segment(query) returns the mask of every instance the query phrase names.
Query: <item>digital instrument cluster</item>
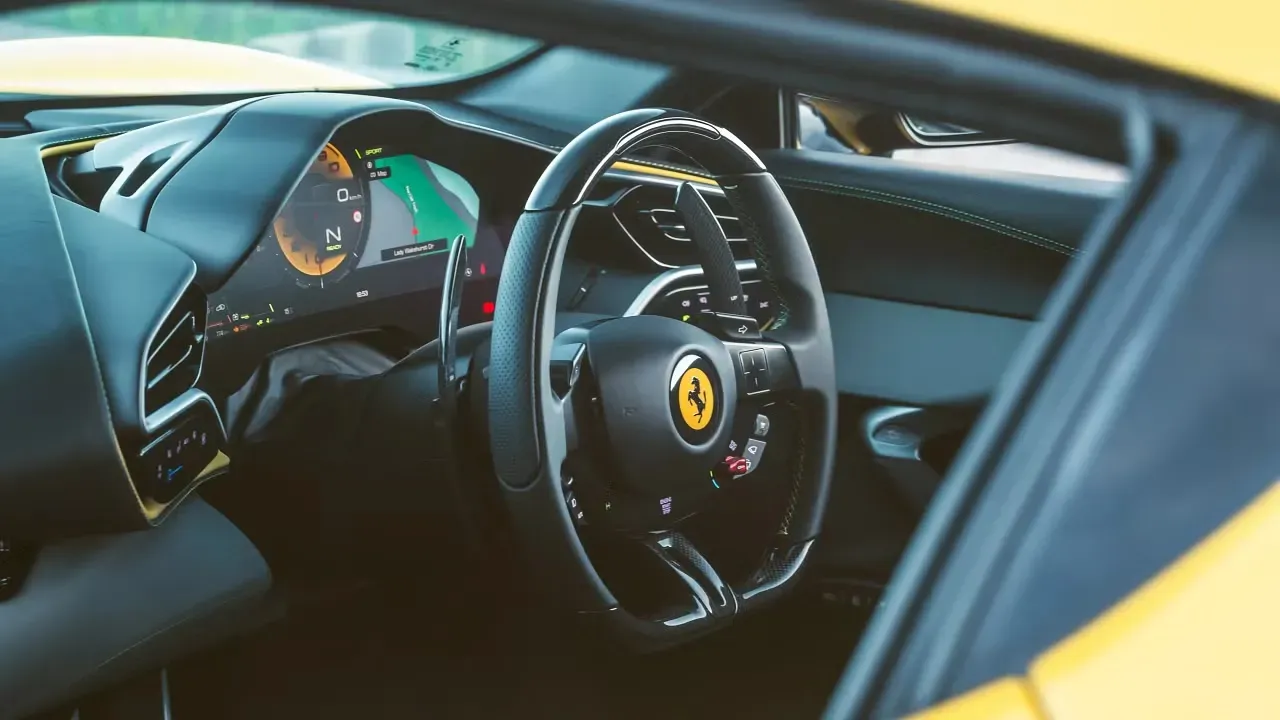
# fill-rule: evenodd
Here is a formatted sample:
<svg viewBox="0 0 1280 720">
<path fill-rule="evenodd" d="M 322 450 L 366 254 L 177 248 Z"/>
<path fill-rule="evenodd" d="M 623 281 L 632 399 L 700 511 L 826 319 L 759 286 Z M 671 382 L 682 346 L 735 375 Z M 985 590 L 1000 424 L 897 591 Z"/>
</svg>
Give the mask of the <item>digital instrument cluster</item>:
<svg viewBox="0 0 1280 720">
<path fill-rule="evenodd" d="M 251 253 L 224 286 L 210 296 L 208 337 L 214 341 L 261 330 L 293 319 L 403 294 L 441 287 L 446 257 L 453 242 L 465 242 L 468 250 L 467 280 L 497 279 L 506 249 L 497 233 L 482 221 L 482 201 L 472 184 L 459 173 L 400 148 L 358 141 L 344 143 L 338 134 L 317 155 Z"/>
</svg>

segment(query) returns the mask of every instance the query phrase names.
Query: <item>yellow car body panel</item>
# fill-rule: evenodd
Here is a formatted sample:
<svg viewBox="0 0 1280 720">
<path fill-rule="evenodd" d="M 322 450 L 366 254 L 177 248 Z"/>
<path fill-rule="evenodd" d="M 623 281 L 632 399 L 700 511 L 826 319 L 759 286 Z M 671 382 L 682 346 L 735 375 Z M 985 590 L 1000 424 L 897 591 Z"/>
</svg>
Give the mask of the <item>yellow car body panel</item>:
<svg viewBox="0 0 1280 720">
<path fill-rule="evenodd" d="M 1192 0 L 902 0 L 913 4 L 1121 57 L 1272 100 L 1280 99 L 1280 48 L 1275 29 L 1280 23 L 1280 3 L 1269 1 L 1210 3 Z"/>
<path fill-rule="evenodd" d="M 1277 482 L 1260 498 L 1125 600 L 1044 654 L 1034 663 L 1028 676 L 1049 716 L 1057 720 L 1113 717 L 1136 718 L 1280 718 L 1280 683 L 1276 683 L 1277 649 L 1280 645 L 1280 573 L 1274 572 L 1280 553 L 1280 486 Z"/>
<path fill-rule="evenodd" d="M 909 720 L 1049 720 L 1038 712 L 1030 685 L 1023 679 L 1010 677 L 989 683 L 928 710 L 912 716 Z"/>
<path fill-rule="evenodd" d="M 388 83 L 324 64 L 240 46 L 176 38 L 116 36 L 74 36 L 0 41 L 0 93 L 110 96 L 207 94 L 315 90 L 356 90 L 386 88 Z"/>
<path fill-rule="evenodd" d="M 1002 678 L 915 716 L 920 720 L 997 720 L 1040 717 L 1049 720 L 1098 720 L 1108 718 L 1280 718 L 1280 683 L 1275 682 L 1276 648 L 1280 646 L 1280 574 L 1273 571 L 1280 554 L 1280 482 L 1276 484 L 1205 540 L 1102 615 L 1042 654 L 1022 678 Z"/>
</svg>

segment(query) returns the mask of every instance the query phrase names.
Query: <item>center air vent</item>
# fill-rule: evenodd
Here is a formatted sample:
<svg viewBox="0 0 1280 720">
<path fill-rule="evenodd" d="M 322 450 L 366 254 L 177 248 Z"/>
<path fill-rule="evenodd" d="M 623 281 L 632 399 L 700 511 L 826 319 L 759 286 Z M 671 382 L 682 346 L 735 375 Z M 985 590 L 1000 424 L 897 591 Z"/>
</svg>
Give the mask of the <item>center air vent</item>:
<svg viewBox="0 0 1280 720">
<path fill-rule="evenodd" d="M 650 258 L 662 265 L 673 266 L 695 264 L 697 260 L 690 236 L 674 207 L 675 187 L 664 185 L 639 185 L 626 192 L 618 199 L 614 207 L 615 216 L 631 238 Z M 741 222 L 720 190 L 708 187 L 699 189 L 718 220 L 737 258 L 744 259 L 749 257 L 745 234 Z"/>
<path fill-rule="evenodd" d="M 149 415 L 175 399 L 194 386 L 199 374 L 203 355 L 207 309 L 207 299 L 203 293 L 192 285 L 183 295 L 158 328 L 148 349 L 144 373 L 144 397 L 145 413 Z"/>
</svg>

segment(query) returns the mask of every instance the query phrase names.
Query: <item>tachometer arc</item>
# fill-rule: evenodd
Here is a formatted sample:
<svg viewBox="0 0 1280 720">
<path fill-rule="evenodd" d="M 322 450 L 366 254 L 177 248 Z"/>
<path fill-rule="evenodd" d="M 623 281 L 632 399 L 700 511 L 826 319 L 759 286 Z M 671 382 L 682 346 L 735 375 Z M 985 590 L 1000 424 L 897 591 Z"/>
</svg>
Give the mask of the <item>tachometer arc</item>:
<svg viewBox="0 0 1280 720">
<path fill-rule="evenodd" d="M 368 202 L 365 182 L 355 174 L 345 155 L 333 143 L 327 143 L 272 224 L 272 230 L 281 253 L 299 285 L 306 287 L 319 287 L 339 281 L 351 271 L 362 250 L 368 224 Z"/>
</svg>

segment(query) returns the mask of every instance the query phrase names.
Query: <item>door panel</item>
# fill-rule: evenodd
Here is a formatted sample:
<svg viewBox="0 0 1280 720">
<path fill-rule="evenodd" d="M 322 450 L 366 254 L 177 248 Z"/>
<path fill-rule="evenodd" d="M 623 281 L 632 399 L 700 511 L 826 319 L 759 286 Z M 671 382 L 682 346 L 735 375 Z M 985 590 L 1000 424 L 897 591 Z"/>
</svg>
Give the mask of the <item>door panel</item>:
<svg viewBox="0 0 1280 720">
<path fill-rule="evenodd" d="M 837 361 L 837 380 L 841 393 L 924 407 L 967 401 L 987 396 L 994 387 L 1010 357 L 1034 323 L 1030 321 L 902 302 L 893 302 L 849 294 L 827 292 L 826 298 L 832 323 L 833 345 Z"/>
<path fill-rule="evenodd" d="M 1014 173 L 977 173 L 940 170 L 905 161 L 798 150 L 775 150 L 761 156 L 787 192 L 812 243 L 826 290 L 1028 319 L 1034 318 L 1092 221 L 1124 184 Z"/>
<path fill-rule="evenodd" d="M 773 150 L 761 155 L 786 191 L 804 227 L 822 275 L 831 322 L 841 400 L 841 437 L 836 482 L 824 533 L 816 554 L 822 580 L 878 581 L 888 577 L 954 456 L 1021 343 L 1035 326 L 1035 318 L 1096 216 L 1124 185 L 1027 174 L 968 173 L 940 170 L 899 160 L 799 150 Z M 914 444 L 893 446 L 894 439 L 910 438 Z"/>
<path fill-rule="evenodd" d="M 782 184 L 789 181 L 863 193 L 970 222 L 1030 243 L 1075 250 L 1092 217 L 1124 187 L 1124 183 L 1038 174 L 944 168 L 908 160 L 804 150 L 771 150 L 760 155 Z"/>
</svg>

